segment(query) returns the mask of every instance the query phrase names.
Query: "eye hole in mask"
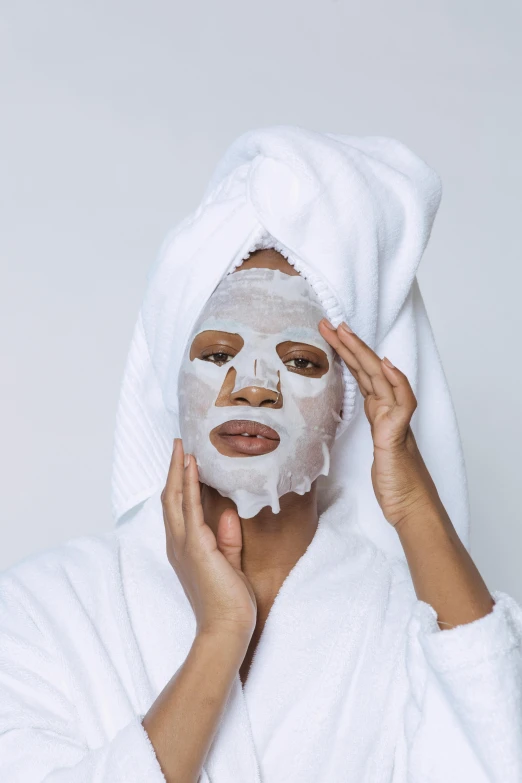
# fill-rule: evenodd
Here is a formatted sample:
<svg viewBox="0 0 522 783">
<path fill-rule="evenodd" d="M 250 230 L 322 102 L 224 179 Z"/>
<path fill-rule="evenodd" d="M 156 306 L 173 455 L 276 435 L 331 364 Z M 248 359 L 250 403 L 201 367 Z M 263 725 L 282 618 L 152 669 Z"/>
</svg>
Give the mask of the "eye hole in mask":
<svg viewBox="0 0 522 783">
<path fill-rule="evenodd" d="M 192 343 L 190 353 L 190 360 L 198 359 L 211 362 L 219 366 L 229 363 L 240 352 L 244 345 L 244 341 L 241 335 L 217 330 L 205 330 L 196 335 Z M 325 351 L 316 346 L 288 340 L 278 344 L 275 349 L 283 365 L 289 370 L 306 376 L 320 378 L 329 370 L 329 363 Z"/>
</svg>

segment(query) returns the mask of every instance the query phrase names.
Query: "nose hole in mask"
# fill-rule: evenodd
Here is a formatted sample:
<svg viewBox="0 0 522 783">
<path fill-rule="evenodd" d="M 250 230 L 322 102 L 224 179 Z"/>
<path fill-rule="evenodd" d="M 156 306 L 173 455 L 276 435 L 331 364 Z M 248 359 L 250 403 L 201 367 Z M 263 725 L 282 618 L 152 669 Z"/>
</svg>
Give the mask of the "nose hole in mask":
<svg viewBox="0 0 522 783">
<path fill-rule="evenodd" d="M 256 386 L 250 386 L 239 390 L 230 395 L 230 404 L 235 405 L 247 405 L 253 407 L 265 407 L 275 409 L 282 407 L 282 397 L 281 393 L 264 387 Z"/>
<path fill-rule="evenodd" d="M 278 409 L 283 407 L 283 396 L 281 390 L 281 381 L 279 370 L 278 375 L 277 391 L 264 387 L 252 385 L 233 392 L 236 379 L 236 371 L 233 367 L 228 370 L 221 388 L 215 403 L 217 407 L 244 405 L 254 407 L 267 407 L 273 409 Z"/>
</svg>

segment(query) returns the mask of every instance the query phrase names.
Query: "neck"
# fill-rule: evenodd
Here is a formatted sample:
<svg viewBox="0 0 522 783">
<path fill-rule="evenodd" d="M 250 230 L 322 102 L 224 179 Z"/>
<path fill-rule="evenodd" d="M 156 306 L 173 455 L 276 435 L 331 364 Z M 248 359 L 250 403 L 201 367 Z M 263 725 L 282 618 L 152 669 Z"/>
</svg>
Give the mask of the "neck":
<svg viewBox="0 0 522 783">
<path fill-rule="evenodd" d="M 280 513 L 274 514 L 269 507 L 265 507 L 254 517 L 247 519 L 240 518 L 242 534 L 242 570 L 253 585 L 266 595 L 275 595 L 289 572 L 305 552 L 316 532 L 318 523 L 317 498 L 317 484 L 313 481 L 311 490 L 303 495 L 288 493 L 280 498 Z M 237 509 L 233 501 L 220 495 L 215 489 L 202 484 L 202 502 L 205 521 L 216 534 L 219 520 L 223 511 L 229 508 Z"/>
</svg>

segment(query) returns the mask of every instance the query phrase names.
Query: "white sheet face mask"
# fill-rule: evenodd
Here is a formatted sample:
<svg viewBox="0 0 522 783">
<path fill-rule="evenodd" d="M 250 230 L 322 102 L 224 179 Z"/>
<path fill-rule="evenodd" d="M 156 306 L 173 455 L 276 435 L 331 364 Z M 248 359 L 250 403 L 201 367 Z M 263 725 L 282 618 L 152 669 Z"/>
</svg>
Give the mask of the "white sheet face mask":
<svg viewBox="0 0 522 783">
<path fill-rule="evenodd" d="M 288 492 L 307 493 L 316 477 L 329 473 L 330 453 L 338 424 L 343 397 L 343 382 L 339 358 L 318 332 L 318 323 L 325 314 L 314 292 L 304 278 L 269 269 L 253 268 L 228 274 L 216 288 L 199 317 L 186 346 L 178 382 L 180 429 L 185 451 L 194 455 L 198 464 L 200 480 L 234 501 L 242 518 L 251 518 L 267 505 L 277 514 L 280 509 L 279 498 Z M 190 355 L 194 339 L 208 330 L 230 333 L 237 347 L 224 357 L 224 347 L 205 350 L 203 358 Z M 305 366 L 315 359 L 309 351 L 304 360 L 294 358 L 303 354 L 288 342 L 318 347 L 325 359 L 322 370 L 312 367 L 316 377 L 306 374 Z M 240 433 L 230 434 L 234 427 L 225 423 L 245 420 L 272 428 L 269 440 L 241 433 L 249 426 L 235 425 Z M 272 449 L 268 453 L 244 454 L 229 444 L 247 449 Z"/>
</svg>

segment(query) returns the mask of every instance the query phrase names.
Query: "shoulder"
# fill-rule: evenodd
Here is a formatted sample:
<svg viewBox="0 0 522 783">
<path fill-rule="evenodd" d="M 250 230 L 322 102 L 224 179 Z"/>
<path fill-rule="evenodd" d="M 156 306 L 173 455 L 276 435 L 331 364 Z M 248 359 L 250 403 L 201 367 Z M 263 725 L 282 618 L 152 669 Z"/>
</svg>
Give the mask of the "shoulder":
<svg viewBox="0 0 522 783">
<path fill-rule="evenodd" d="M 2 625 L 13 611 L 22 610 L 41 628 L 50 623 L 54 617 L 57 622 L 66 622 L 68 617 L 80 610 L 93 614 L 101 611 L 111 585 L 115 586 L 120 579 L 119 562 L 121 535 L 119 530 L 115 529 L 99 535 L 85 535 L 72 538 L 57 546 L 43 550 L 19 561 L 0 573 L 0 621 Z"/>
<path fill-rule="evenodd" d="M 128 609 L 129 593 L 140 595 L 150 581 L 156 589 L 160 577 L 168 578 L 168 587 L 176 589 L 174 574 L 166 556 L 163 529 L 157 517 L 157 510 L 148 502 L 128 521 L 101 534 L 84 535 L 68 539 L 61 544 L 25 558 L 0 573 L 0 630 L 17 609 L 21 609 L 24 616 L 30 615 L 41 629 L 52 634 L 62 634 L 61 629 L 72 621 L 91 624 L 99 628 L 111 628 L 121 622 Z"/>
<path fill-rule="evenodd" d="M 69 578 L 74 581 L 87 570 L 99 571 L 116 557 L 119 549 L 120 531 L 116 529 L 101 534 L 84 535 L 71 538 L 60 544 L 40 551 L 24 558 L 0 572 L 0 582 L 3 586 L 12 582 L 19 582 L 30 588 L 35 588 L 39 590 L 50 581 Z"/>
</svg>

